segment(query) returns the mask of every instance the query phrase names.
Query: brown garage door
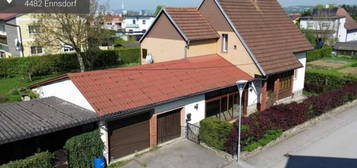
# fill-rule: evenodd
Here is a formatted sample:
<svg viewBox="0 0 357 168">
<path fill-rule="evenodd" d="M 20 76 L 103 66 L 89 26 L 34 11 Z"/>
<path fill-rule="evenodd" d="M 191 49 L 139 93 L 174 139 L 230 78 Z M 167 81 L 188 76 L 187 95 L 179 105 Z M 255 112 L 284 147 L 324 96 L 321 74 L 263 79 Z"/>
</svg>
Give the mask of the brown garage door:
<svg viewBox="0 0 357 168">
<path fill-rule="evenodd" d="M 180 109 L 159 115 L 158 116 L 157 123 L 158 123 L 157 127 L 158 131 L 158 143 L 162 143 L 178 137 L 180 137 L 181 133 L 180 113 L 181 109 Z"/>
<path fill-rule="evenodd" d="M 127 118 L 114 121 L 107 123 L 110 129 L 109 136 L 110 156 L 111 160 L 113 159 L 117 159 L 124 156 L 134 153 L 135 151 L 139 151 L 144 149 L 149 148 L 150 144 L 149 131 L 149 120 L 150 116 L 149 112 L 144 114 L 138 115 Z"/>
</svg>

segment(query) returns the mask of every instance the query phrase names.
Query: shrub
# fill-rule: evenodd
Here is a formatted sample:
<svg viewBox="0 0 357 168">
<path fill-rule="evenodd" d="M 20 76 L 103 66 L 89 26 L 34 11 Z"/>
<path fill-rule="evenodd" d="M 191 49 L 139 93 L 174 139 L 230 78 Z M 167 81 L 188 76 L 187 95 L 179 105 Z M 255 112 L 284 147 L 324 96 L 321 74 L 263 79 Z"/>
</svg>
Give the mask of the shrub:
<svg viewBox="0 0 357 168">
<path fill-rule="evenodd" d="M 53 168 L 54 166 L 54 162 L 55 158 L 54 154 L 47 152 L 40 152 L 42 153 L 37 153 L 34 155 L 21 160 L 13 161 L 6 164 L 0 166 L 0 168 Z"/>
<path fill-rule="evenodd" d="M 283 131 L 279 129 L 277 130 L 269 130 L 264 134 L 263 138 L 257 141 L 253 142 L 252 143 L 245 146 L 243 150 L 246 151 L 252 151 L 261 146 L 263 146 L 278 138 L 282 135 Z"/>
<path fill-rule="evenodd" d="M 307 52 L 307 62 L 315 61 L 316 60 L 326 57 L 331 57 L 332 55 L 332 48 L 327 46 L 322 47 L 324 48 L 318 49 L 317 49 L 310 51 Z"/>
<path fill-rule="evenodd" d="M 93 159 L 101 156 L 104 148 L 104 145 L 100 137 L 100 133 L 98 129 L 93 131 L 89 132 L 70 138 L 65 144 L 64 148 L 67 152 L 68 156 L 68 163 L 70 168 L 80 168 L 84 167 L 89 168 L 94 166 Z"/>
<path fill-rule="evenodd" d="M 231 131 L 233 127 L 233 125 L 225 121 L 222 121 L 216 118 L 211 117 L 205 119 L 200 122 L 200 126 L 199 135 L 202 141 L 206 143 L 208 145 L 215 148 L 220 150 L 224 150 L 225 148 L 225 143 L 227 142 L 227 138 Z"/>
<path fill-rule="evenodd" d="M 117 53 L 117 55 L 119 55 L 121 63 L 124 64 L 136 63 L 140 63 L 141 53 L 140 48 L 122 48 L 120 49 L 116 49 Z"/>
</svg>

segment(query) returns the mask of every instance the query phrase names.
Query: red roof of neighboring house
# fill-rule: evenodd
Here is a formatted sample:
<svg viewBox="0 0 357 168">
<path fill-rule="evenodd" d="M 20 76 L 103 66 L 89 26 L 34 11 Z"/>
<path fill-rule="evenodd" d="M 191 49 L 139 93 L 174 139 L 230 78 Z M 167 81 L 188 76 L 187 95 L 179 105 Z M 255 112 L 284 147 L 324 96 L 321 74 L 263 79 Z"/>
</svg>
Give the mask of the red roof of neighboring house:
<svg viewBox="0 0 357 168">
<path fill-rule="evenodd" d="M 19 14 L 17 13 L 0 13 L 0 20 L 7 20 L 15 17 Z"/>
<path fill-rule="evenodd" d="M 191 41 L 195 40 L 212 39 L 218 39 L 219 35 L 213 28 L 209 23 L 206 18 L 202 15 L 200 13 L 197 8 L 182 8 L 166 7 L 165 10 L 185 36 Z"/>
<path fill-rule="evenodd" d="M 69 73 L 67 75 L 72 81 L 84 96 L 99 115 L 104 115 L 132 109 L 177 98 L 224 87 L 233 86 L 237 80 L 251 80 L 252 77 L 218 55 L 208 55 L 172 61 L 121 68 L 83 72 L 84 73 Z M 47 82 L 53 82 L 53 79 Z M 47 83 L 41 83 L 42 86 Z M 35 84 L 33 87 L 39 86 Z"/>
<path fill-rule="evenodd" d="M 357 24 L 356 20 L 354 20 L 348 12 L 343 8 L 339 8 L 337 11 L 337 16 L 344 17 L 346 18 L 345 28 L 348 30 L 350 30 L 357 29 Z"/>
<path fill-rule="evenodd" d="M 303 34 L 299 30 L 291 21 L 280 5 L 276 0 L 218 0 L 219 3 L 230 19 L 233 23 L 235 27 L 245 41 L 262 67 L 266 74 L 271 74 L 298 68 L 302 66 L 293 53 L 296 52 L 301 52 L 313 49 L 310 43 L 305 38 Z"/>
</svg>

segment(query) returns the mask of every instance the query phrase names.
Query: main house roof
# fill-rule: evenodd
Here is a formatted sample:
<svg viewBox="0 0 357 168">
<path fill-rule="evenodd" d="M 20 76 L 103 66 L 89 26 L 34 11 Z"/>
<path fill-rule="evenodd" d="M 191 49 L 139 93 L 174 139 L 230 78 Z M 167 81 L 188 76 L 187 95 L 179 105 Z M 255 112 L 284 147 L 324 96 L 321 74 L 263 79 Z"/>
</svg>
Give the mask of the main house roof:
<svg viewBox="0 0 357 168">
<path fill-rule="evenodd" d="M 128 67 L 84 72 L 80 73 L 70 73 L 66 75 L 75 85 L 99 115 L 104 115 L 127 111 L 133 109 L 164 102 L 196 94 L 202 94 L 209 91 L 235 85 L 236 80 L 251 80 L 252 77 L 218 55 L 207 55 L 166 62 Z M 62 77 L 39 84 L 42 85 L 64 78 Z"/>
<path fill-rule="evenodd" d="M 36 99 L 29 101 L 20 102 L 5 104 L 0 104 L 0 118 L 1 122 L 0 127 L 0 145 L 3 144 L 23 139 L 41 135 L 78 126 L 84 124 L 98 121 L 99 119 L 96 113 L 85 109 L 78 106 L 55 97 L 51 97 L 47 98 L 41 99 Z"/>
<path fill-rule="evenodd" d="M 237 31 L 246 43 L 251 51 L 266 74 L 271 74 L 298 68 L 302 66 L 293 53 L 306 51 L 312 49 L 312 47 L 299 30 L 292 22 L 276 0 L 217 0 L 217 1 L 232 23 Z"/>
<path fill-rule="evenodd" d="M 199 40 L 210 39 L 218 39 L 219 35 L 213 28 L 209 23 L 205 17 L 201 15 L 197 8 L 180 8 L 166 7 L 164 10 L 172 20 L 174 24 L 178 26 L 178 28 L 184 35 L 189 41 Z"/>
</svg>

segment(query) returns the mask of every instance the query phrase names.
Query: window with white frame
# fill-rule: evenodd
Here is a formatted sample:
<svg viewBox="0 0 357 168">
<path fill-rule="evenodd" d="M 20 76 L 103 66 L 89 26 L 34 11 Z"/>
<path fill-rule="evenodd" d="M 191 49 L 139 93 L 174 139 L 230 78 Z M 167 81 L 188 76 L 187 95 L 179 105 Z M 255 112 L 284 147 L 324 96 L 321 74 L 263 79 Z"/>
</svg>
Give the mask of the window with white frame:
<svg viewBox="0 0 357 168">
<path fill-rule="evenodd" d="M 136 20 L 133 20 L 133 24 L 136 24 Z"/>
<path fill-rule="evenodd" d="M 228 52 L 228 34 L 222 34 L 222 52 Z"/>
<path fill-rule="evenodd" d="M 307 22 L 307 29 L 313 29 L 314 26 L 312 25 L 314 25 L 313 22 Z"/>
<path fill-rule="evenodd" d="M 31 55 L 36 55 L 43 54 L 43 48 L 40 46 L 32 46 L 30 47 L 31 51 Z"/>
<path fill-rule="evenodd" d="M 71 46 L 66 44 L 64 46 L 64 50 L 62 51 L 67 52 L 73 52 L 74 50 L 75 49 Z"/>
<path fill-rule="evenodd" d="M 29 32 L 29 34 L 33 34 L 40 33 L 40 27 L 34 25 L 30 25 L 28 26 Z"/>
<path fill-rule="evenodd" d="M 146 20 L 142 20 L 142 24 L 145 25 L 146 24 Z"/>
<path fill-rule="evenodd" d="M 6 54 L 5 56 L 5 52 L 0 51 L 0 58 L 5 58 Z"/>
</svg>

